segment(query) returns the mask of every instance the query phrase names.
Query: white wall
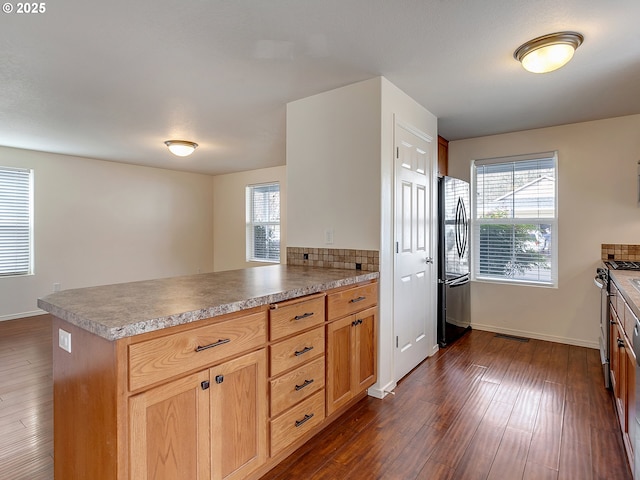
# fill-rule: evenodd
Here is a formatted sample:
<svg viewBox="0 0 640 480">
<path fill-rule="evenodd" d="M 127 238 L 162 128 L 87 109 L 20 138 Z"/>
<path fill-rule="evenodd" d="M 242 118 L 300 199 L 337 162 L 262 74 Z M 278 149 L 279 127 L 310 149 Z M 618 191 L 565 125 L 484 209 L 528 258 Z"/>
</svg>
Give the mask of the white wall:
<svg viewBox="0 0 640 480">
<path fill-rule="evenodd" d="M 287 226 L 287 193 L 286 166 L 270 168 L 217 176 L 213 177 L 214 193 L 213 205 L 214 215 L 213 239 L 214 249 L 214 271 L 230 270 L 265 265 L 260 262 L 246 262 L 246 200 L 245 193 L 247 185 L 276 182 L 280 182 L 281 210 L 281 263 L 286 264 Z"/>
<path fill-rule="evenodd" d="M 0 321 L 38 313 L 36 302 L 37 298 L 51 293 L 54 281 L 65 289 L 195 273 L 213 271 L 213 178 L 209 176 L 10 148 L 0 147 L 0 165 L 34 169 L 34 236 L 35 262 L 33 275 L 21 277 L 0 277 Z"/>
<path fill-rule="evenodd" d="M 393 288 L 393 227 L 394 127 L 397 119 L 434 138 L 433 156 L 437 151 L 437 126 L 435 117 L 383 77 L 378 77 L 290 103 L 287 106 L 288 245 L 295 247 L 312 247 L 366 249 L 379 250 L 381 259 L 380 276 L 378 382 L 369 391 L 379 397 L 395 387 L 394 367 Z M 326 229 L 334 229 L 334 245 L 326 245 L 324 233 Z M 435 314 L 436 310 L 434 289 L 432 342 L 435 347 L 436 337 Z"/>
<path fill-rule="evenodd" d="M 380 78 L 374 78 L 287 104 L 287 126 L 288 244 L 293 247 L 313 247 L 379 250 L 380 236 Z M 334 245 L 325 244 L 324 231 L 333 228 Z"/>
<path fill-rule="evenodd" d="M 382 391 L 391 391 L 395 386 L 394 364 L 393 360 L 395 351 L 393 318 L 394 308 L 393 301 L 394 273 L 394 227 L 393 223 L 394 201 L 394 134 L 396 121 L 409 126 L 433 138 L 430 154 L 433 159 L 433 175 L 432 202 L 434 219 L 436 214 L 437 190 L 436 172 L 437 168 L 437 118 L 390 82 L 382 77 L 381 140 L 380 158 L 381 162 L 381 232 L 380 263 L 381 267 L 380 278 L 380 329 L 378 383 L 375 387 Z M 432 353 L 437 350 L 437 271 L 434 263 L 432 274 L 433 290 L 424 294 L 430 298 L 432 325 L 430 336 L 426 340 L 432 347 Z M 431 258 L 437 258 L 437 225 L 434 221 L 431 236 L 432 247 Z"/>
<path fill-rule="evenodd" d="M 449 142 L 449 175 L 465 179 L 470 178 L 470 162 L 474 159 L 558 150 L 559 266 L 559 285 L 557 289 L 526 286 L 508 286 L 490 283 L 472 282 L 472 325 L 477 328 L 597 348 L 598 339 L 599 295 L 593 283 L 594 272 L 600 260 L 601 243 L 640 244 L 640 209 L 637 204 L 638 188 L 637 169 L 640 158 L 640 114 L 611 119 Z"/>
</svg>

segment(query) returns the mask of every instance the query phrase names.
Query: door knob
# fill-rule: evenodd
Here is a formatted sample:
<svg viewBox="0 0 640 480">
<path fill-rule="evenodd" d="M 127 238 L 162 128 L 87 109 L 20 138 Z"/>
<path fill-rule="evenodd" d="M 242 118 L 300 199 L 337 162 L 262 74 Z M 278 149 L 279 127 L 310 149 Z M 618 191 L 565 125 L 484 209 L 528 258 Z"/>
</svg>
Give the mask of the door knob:
<svg viewBox="0 0 640 480">
<path fill-rule="evenodd" d="M 431 257 L 426 257 L 425 260 L 426 263 L 429 264 L 433 264 L 433 258 Z"/>
</svg>

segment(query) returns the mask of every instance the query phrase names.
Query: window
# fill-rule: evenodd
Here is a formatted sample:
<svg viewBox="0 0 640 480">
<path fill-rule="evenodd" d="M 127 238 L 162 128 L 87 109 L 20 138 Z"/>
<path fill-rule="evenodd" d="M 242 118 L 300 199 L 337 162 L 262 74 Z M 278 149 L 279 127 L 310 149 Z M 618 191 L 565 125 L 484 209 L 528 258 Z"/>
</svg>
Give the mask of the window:
<svg viewBox="0 0 640 480">
<path fill-rule="evenodd" d="M 472 225 L 473 231 L 473 279 L 486 280 L 505 282 L 557 286 L 557 188 L 556 184 L 557 152 L 479 160 L 474 161 L 472 167 L 473 213 Z"/>
<path fill-rule="evenodd" d="M 5 276 L 27 275 L 32 273 L 32 170 L 4 167 L 0 167 L 0 277 Z"/>
<path fill-rule="evenodd" d="M 247 194 L 247 261 L 280 262 L 280 191 L 278 183 L 248 186 L 246 190 Z"/>
</svg>

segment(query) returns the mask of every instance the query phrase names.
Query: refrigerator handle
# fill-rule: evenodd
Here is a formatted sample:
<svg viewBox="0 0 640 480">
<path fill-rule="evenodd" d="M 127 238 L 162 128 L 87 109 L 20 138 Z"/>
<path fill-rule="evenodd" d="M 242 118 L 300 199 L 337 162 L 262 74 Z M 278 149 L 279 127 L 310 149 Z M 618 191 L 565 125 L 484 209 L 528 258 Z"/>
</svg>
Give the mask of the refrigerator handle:
<svg viewBox="0 0 640 480">
<path fill-rule="evenodd" d="M 450 287 L 454 287 L 463 285 L 470 282 L 469 274 L 464 276 L 457 279 L 447 284 Z"/>
</svg>

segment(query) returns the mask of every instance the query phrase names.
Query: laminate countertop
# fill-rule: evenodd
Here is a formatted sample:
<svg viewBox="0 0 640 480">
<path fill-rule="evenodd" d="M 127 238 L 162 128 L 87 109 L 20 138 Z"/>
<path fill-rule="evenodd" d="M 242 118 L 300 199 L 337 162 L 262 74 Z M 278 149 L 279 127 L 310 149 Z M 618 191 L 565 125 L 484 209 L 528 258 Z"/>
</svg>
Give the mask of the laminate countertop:
<svg viewBox="0 0 640 480">
<path fill-rule="evenodd" d="M 67 290 L 51 294 L 38 300 L 38 307 L 66 321 L 111 341 L 131 336 L 282 301 L 378 278 L 378 272 L 282 265 L 270 265 L 245 269 L 134 282 Z"/>
<path fill-rule="evenodd" d="M 623 297 L 636 317 L 640 318 L 640 291 L 636 288 L 632 282 L 632 279 L 640 279 L 640 272 L 627 270 L 614 270 L 610 269 L 609 272 L 614 282 L 620 291 Z"/>
</svg>

